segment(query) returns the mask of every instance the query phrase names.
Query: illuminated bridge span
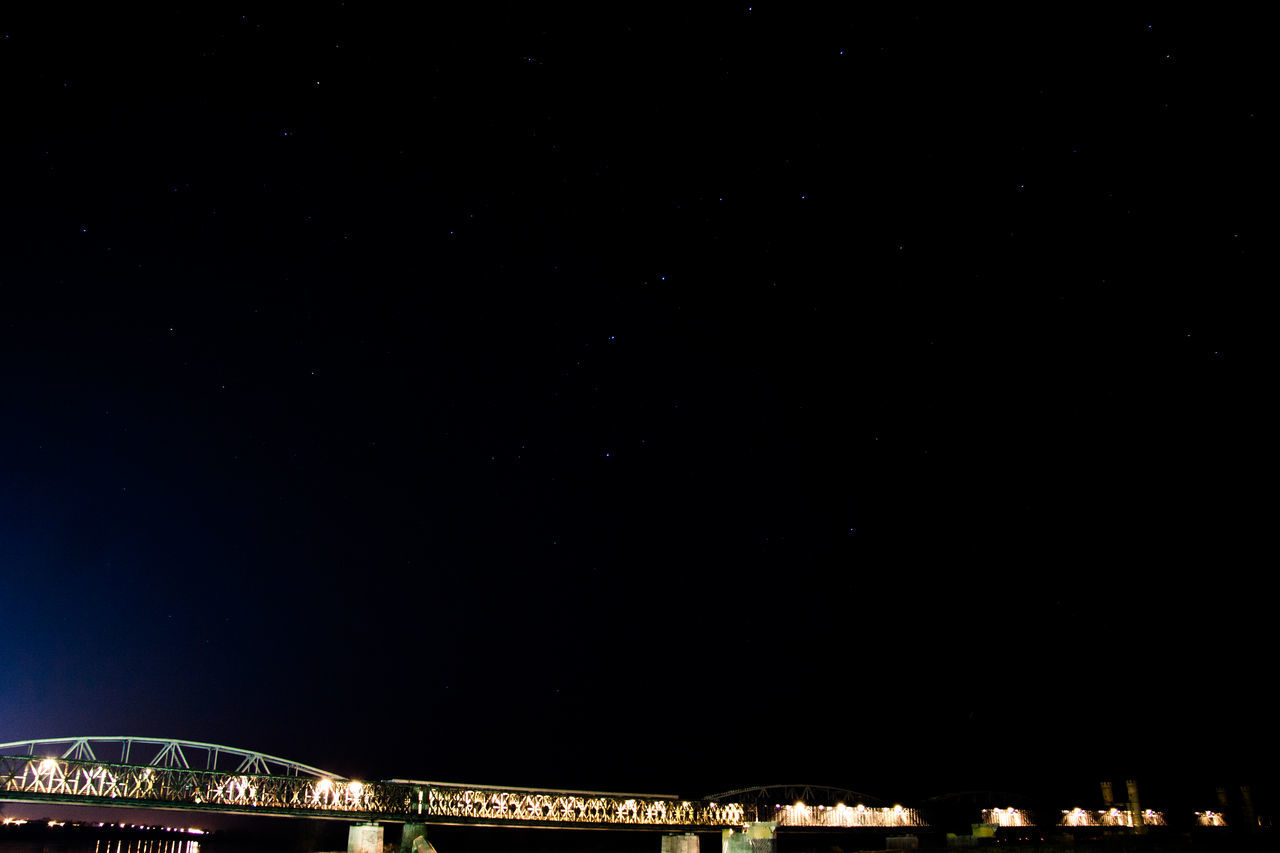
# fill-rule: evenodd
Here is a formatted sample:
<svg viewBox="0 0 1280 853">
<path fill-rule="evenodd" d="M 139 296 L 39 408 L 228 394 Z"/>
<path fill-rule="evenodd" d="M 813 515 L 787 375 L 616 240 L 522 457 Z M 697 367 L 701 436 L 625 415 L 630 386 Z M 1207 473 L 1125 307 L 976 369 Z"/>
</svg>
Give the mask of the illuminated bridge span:
<svg viewBox="0 0 1280 853">
<path fill-rule="evenodd" d="M 89 737 L 0 743 L 0 800 L 120 806 L 364 820 L 507 826 L 624 827 L 664 829 L 733 827 L 753 819 L 739 802 L 685 801 L 671 795 L 546 790 L 406 780 L 362 782 L 285 759 L 219 745 L 162 739 Z"/>
</svg>

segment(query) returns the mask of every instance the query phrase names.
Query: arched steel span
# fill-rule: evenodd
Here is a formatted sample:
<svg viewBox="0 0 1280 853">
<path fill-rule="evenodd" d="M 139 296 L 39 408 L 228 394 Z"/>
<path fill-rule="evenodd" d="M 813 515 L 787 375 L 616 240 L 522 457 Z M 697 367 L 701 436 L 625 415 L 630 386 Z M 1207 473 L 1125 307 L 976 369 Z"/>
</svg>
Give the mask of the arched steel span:
<svg viewBox="0 0 1280 853">
<path fill-rule="evenodd" d="M 942 806 L 953 805 L 972 806 L 978 808 L 989 808 L 999 806 L 1016 806 L 1021 807 L 1033 804 L 1033 799 L 1027 795 L 1021 793 L 1005 791 L 971 791 L 949 792 L 930 797 L 924 801 L 924 806 Z"/>
<path fill-rule="evenodd" d="M 879 806 L 890 805 L 887 801 L 862 793 L 843 788 L 817 785 L 767 785 L 741 788 L 705 796 L 707 801 L 722 801 L 729 800 L 739 802 L 745 799 L 759 803 L 791 804 L 800 801 L 810 805 L 862 804 Z"/>
<path fill-rule="evenodd" d="M 41 755 L 51 757 L 60 751 L 60 758 L 81 761 L 110 761 L 125 765 L 180 768 L 232 773 L 271 776 L 309 776 L 336 781 L 346 781 L 346 777 L 294 761 L 258 752 L 222 745 L 182 740 L 126 736 L 83 736 L 75 737 L 36 739 L 0 744 L 0 755 L 18 753 L 21 749 L 27 756 Z"/>
</svg>

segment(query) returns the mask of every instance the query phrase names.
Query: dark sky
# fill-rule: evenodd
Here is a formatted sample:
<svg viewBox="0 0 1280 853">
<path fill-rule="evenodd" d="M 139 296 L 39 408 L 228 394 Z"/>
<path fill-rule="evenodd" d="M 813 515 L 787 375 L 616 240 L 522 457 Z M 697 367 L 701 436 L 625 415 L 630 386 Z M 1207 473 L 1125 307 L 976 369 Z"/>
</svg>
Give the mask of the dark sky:
<svg viewBox="0 0 1280 853">
<path fill-rule="evenodd" d="M 436 8 L 413 17 L 392 5 L 322 2 L 274 13 L 224 5 L 4 13 L 0 35 L 0 740 L 88 734 L 171 736 L 262 750 L 350 775 L 700 793 L 779 780 L 838 784 L 892 798 L 987 786 L 1016 791 L 1129 774 L 1172 787 L 1263 780 L 1277 757 L 1267 701 L 1272 436 L 1265 426 L 1271 317 L 1263 305 L 1262 79 L 1272 51 L 1251 21 L 1055 8 L 1004 14 L 851 7 L 845 18 L 788 3 L 680 9 L 607 3 L 583 15 L 522 4 Z"/>
</svg>

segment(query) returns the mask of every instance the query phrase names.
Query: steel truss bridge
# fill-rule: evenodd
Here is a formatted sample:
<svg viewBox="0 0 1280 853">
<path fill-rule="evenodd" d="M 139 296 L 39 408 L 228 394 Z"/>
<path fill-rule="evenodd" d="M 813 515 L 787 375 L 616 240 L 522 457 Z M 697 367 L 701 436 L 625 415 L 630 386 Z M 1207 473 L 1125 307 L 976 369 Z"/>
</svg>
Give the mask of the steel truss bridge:
<svg viewBox="0 0 1280 853">
<path fill-rule="evenodd" d="M 350 821 L 414 822 L 459 825 L 680 830 L 729 828 L 755 821 L 778 821 L 781 825 L 910 827 L 925 825 L 913 809 L 849 806 L 762 805 L 772 791 L 833 791 L 802 786 L 742 789 L 692 801 L 666 795 L 520 788 L 398 779 L 365 783 L 271 755 L 214 744 L 142 737 L 80 737 L 0 743 L 0 800 L 339 819 Z"/>
</svg>

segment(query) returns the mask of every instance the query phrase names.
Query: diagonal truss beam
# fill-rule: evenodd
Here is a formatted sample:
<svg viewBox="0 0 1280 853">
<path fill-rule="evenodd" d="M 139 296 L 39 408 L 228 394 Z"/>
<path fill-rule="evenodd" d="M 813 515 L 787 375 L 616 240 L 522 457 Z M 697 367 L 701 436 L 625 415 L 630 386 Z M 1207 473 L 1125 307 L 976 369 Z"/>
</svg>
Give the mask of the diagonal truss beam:
<svg viewBox="0 0 1280 853">
<path fill-rule="evenodd" d="M 216 744 L 184 740 L 125 736 L 82 737 L 38 739 L 0 744 L 0 755 L 20 751 L 28 755 L 59 752 L 63 758 L 85 761 L 98 761 L 99 757 L 118 756 L 119 764 L 164 767 L 180 767 L 191 769 L 193 757 L 203 754 L 203 763 L 196 759 L 196 765 L 212 771 L 232 768 L 219 766 L 220 761 L 236 761 L 235 772 L 269 775 L 288 775 L 340 779 L 345 777 L 315 767 L 264 753 Z"/>
</svg>

